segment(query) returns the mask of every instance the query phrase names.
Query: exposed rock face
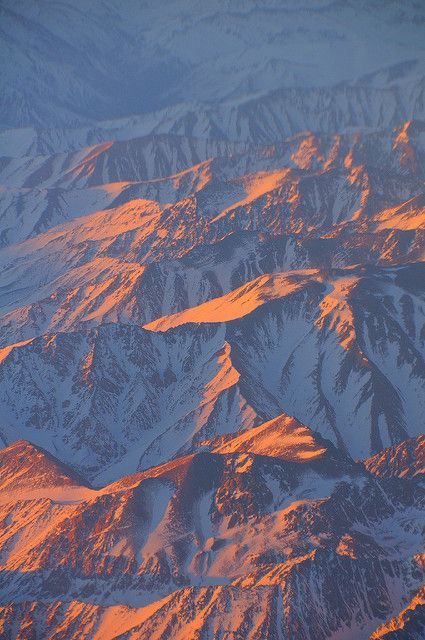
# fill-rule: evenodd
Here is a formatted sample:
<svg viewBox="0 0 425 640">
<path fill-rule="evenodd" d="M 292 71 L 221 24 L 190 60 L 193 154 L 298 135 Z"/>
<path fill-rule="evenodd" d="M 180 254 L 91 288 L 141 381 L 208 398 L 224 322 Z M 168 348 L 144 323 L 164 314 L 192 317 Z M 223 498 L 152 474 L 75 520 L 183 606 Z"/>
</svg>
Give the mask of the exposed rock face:
<svg viewBox="0 0 425 640">
<path fill-rule="evenodd" d="M 408 638 L 412 640 L 419 640 L 423 637 L 425 630 L 425 608 L 424 589 L 421 588 L 408 605 L 400 614 L 381 626 L 371 635 L 371 640 L 402 640 Z"/>
<path fill-rule="evenodd" d="M 415 438 L 409 439 L 385 449 L 369 459 L 365 460 L 365 465 L 369 472 L 381 477 L 401 477 L 405 478 L 422 477 L 425 471 L 425 456 L 424 435 L 420 435 Z"/>
</svg>

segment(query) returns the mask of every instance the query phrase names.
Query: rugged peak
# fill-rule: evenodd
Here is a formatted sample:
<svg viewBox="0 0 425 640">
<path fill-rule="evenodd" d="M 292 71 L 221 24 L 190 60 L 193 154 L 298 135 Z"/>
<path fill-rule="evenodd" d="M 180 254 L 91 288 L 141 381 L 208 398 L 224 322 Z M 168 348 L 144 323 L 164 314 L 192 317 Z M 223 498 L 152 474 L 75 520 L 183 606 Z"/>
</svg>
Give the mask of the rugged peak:
<svg viewBox="0 0 425 640">
<path fill-rule="evenodd" d="M 4 449 L 0 450 L 0 490 L 7 492 L 25 491 L 39 488 L 80 486 L 84 482 L 76 473 L 45 450 L 25 440 L 19 440 Z"/>
<path fill-rule="evenodd" d="M 418 435 L 417 437 L 407 439 L 399 443 L 387 448 L 364 461 L 365 466 L 369 472 L 381 477 L 398 477 L 403 478 L 424 477 L 425 471 L 425 435 Z"/>
<path fill-rule="evenodd" d="M 244 453 L 273 457 L 287 461 L 302 463 L 314 460 L 323 457 L 329 450 L 320 436 L 316 437 L 312 430 L 298 422 L 294 417 L 283 414 L 276 418 L 264 423 L 259 426 L 235 435 L 222 437 L 220 442 L 213 445 L 212 452 L 221 454 Z"/>
</svg>

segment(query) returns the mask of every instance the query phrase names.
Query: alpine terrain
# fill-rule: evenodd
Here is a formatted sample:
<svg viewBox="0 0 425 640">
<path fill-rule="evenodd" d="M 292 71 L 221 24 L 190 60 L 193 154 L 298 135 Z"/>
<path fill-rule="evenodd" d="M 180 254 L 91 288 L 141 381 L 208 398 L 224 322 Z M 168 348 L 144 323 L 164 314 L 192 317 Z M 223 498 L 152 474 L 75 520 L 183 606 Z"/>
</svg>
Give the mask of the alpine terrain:
<svg viewBox="0 0 425 640">
<path fill-rule="evenodd" d="M 7 640 L 425 640 L 425 4 L 419 0 L 90 0 L 1 0 L 0 15 L 0 638 Z"/>
</svg>

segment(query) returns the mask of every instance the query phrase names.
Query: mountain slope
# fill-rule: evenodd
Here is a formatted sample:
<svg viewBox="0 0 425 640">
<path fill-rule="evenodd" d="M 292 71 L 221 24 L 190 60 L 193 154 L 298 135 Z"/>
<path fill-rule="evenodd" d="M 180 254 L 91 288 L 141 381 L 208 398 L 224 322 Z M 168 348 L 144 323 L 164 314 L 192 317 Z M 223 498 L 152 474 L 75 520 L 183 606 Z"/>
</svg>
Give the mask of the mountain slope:
<svg viewBox="0 0 425 640">
<path fill-rule="evenodd" d="M 226 431 L 234 431 L 243 426 L 252 426 L 256 415 L 238 389 L 239 374 L 232 365 L 229 345 L 225 342 L 224 327 L 202 327 L 160 335 L 133 326 L 110 324 L 88 332 L 51 335 L 0 351 L 2 423 L 0 427 L 3 441 L 12 442 L 18 433 L 52 452 L 60 452 L 61 457 L 87 476 L 116 477 L 126 470 L 137 470 L 167 459 L 201 439 Z"/>
<path fill-rule="evenodd" d="M 77 486 L 83 481 L 73 471 L 62 464 L 58 464 L 56 460 L 45 451 L 41 450 L 25 441 L 18 441 L 6 449 L 0 450 L 0 458 L 1 480 L 0 489 L 1 493 L 19 492 L 22 497 L 26 496 L 31 489 L 40 488 L 47 489 L 53 487 L 70 487 Z"/>
<path fill-rule="evenodd" d="M 420 640 L 425 631 L 424 591 L 422 587 L 412 599 L 408 606 L 397 616 L 392 619 L 387 623 L 379 627 L 380 628 L 371 635 L 371 640 L 403 640 L 403 638 L 408 638 L 412 640 Z"/>
<path fill-rule="evenodd" d="M 321 272 L 288 272 L 261 277 L 221 298 L 207 302 L 202 305 L 150 323 L 147 328 L 161 331 L 190 322 L 212 322 L 229 321 L 228 340 L 232 347 L 232 359 L 241 376 L 240 381 L 242 392 L 259 414 L 269 417 L 283 411 L 295 416 L 306 425 L 314 424 L 323 434 L 356 457 L 363 457 L 369 449 L 381 450 L 383 443 L 405 439 L 408 428 L 423 430 L 422 410 L 407 417 L 411 407 L 420 407 L 424 381 L 423 321 L 424 315 L 422 295 L 415 286 L 420 283 L 411 267 L 393 271 L 372 272 L 352 270 L 338 272 L 323 279 Z M 409 282 L 409 293 L 400 290 L 398 285 Z M 417 395 L 408 400 L 409 393 L 417 384 Z M 415 312 L 414 298 L 420 305 Z"/>
</svg>

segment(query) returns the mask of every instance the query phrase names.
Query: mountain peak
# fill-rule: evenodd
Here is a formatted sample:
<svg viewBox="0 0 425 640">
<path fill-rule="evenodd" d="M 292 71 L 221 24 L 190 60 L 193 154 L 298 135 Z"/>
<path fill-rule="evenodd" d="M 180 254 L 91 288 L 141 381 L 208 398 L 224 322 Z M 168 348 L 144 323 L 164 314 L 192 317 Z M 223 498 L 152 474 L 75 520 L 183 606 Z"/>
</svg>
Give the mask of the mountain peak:
<svg viewBox="0 0 425 640">
<path fill-rule="evenodd" d="M 222 454 L 244 453 L 268 456 L 287 461 L 300 463 L 307 462 L 321 458 L 327 453 L 328 449 L 324 444 L 322 438 L 318 437 L 307 427 L 298 422 L 295 418 L 282 414 L 276 418 L 243 432 L 233 435 L 223 436 L 220 443 L 212 442 L 212 452 Z"/>
<path fill-rule="evenodd" d="M 24 440 L 18 440 L 0 451 L 0 490 L 5 493 L 14 492 L 19 492 L 24 500 L 28 491 L 35 489 L 44 489 L 56 487 L 79 487 L 83 482 L 76 472 L 58 460 L 44 449 Z"/>
<path fill-rule="evenodd" d="M 425 435 L 421 435 L 406 440 L 387 448 L 364 461 L 365 466 L 367 470 L 375 475 L 386 478 L 391 477 L 409 478 L 418 477 L 424 477 L 425 471 Z"/>
</svg>

